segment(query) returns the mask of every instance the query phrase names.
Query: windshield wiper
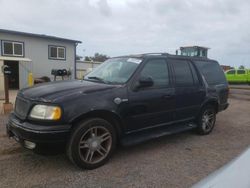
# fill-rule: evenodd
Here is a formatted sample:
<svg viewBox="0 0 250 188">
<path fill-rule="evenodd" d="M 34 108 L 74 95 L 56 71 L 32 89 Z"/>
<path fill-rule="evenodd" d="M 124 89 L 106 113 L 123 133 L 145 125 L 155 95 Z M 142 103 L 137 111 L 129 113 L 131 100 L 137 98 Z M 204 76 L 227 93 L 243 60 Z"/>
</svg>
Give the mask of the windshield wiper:
<svg viewBox="0 0 250 188">
<path fill-rule="evenodd" d="M 91 79 L 101 81 L 102 83 L 106 83 L 102 78 L 94 76 L 89 76 L 91 77 L 87 77 L 87 79 Z"/>
</svg>

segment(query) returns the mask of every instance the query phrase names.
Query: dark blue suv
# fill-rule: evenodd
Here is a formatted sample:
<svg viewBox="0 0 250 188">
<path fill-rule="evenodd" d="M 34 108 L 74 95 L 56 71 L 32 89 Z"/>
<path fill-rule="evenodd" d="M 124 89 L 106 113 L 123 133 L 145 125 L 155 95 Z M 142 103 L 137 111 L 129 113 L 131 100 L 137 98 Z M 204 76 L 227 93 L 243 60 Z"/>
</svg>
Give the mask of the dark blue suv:
<svg viewBox="0 0 250 188">
<path fill-rule="evenodd" d="M 161 136 L 194 129 L 200 134 L 205 135 L 210 133 L 214 127 L 217 113 L 228 108 L 228 85 L 221 67 L 216 61 L 205 58 L 178 56 L 158 53 L 160 54 L 147 54 L 126 56 L 111 58 L 85 76 L 83 80 L 62 81 L 38 85 L 31 88 L 20 90 L 17 96 L 14 111 L 10 116 L 7 126 L 8 135 L 14 138 L 27 148 L 37 150 L 43 145 L 61 144 L 65 146 L 68 157 L 73 163 L 82 168 L 93 169 L 103 165 L 110 157 L 118 143 L 122 145 L 130 145 Z"/>
</svg>

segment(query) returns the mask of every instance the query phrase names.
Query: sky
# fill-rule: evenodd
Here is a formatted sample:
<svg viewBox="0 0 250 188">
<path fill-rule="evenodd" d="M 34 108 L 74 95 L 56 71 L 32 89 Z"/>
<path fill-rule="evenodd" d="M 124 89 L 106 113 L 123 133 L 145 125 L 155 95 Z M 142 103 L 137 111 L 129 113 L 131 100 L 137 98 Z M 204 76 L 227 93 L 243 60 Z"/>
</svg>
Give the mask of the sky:
<svg viewBox="0 0 250 188">
<path fill-rule="evenodd" d="M 218 60 L 220 64 L 229 65 L 236 67 L 240 65 L 250 68 L 250 0 L 211 0 L 207 1 L 197 0 L 70 0 L 0 0 L 0 28 L 34 33 L 51 35 L 83 41 L 77 48 L 77 54 L 81 56 L 92 55 L 96 52 L 110 56 L 114 56 L 143 53 L 152 52 L 163 52 L 174 53 L 181 46 L 199 45 L 211 48 L 208 54 L 209 58 Z"/>
</svg>

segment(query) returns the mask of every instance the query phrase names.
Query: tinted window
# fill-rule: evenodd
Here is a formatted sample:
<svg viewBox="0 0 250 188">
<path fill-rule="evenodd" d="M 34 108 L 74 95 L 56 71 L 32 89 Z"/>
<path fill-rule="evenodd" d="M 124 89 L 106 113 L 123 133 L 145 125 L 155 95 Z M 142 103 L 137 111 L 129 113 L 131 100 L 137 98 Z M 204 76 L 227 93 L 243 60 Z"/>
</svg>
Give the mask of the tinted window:
<svg viewBox="0 0 250 188">
<path fill-rule="evenodd" d="M 191 70 L 189 64 L 190 63 L 186 61 L 174 60 L 173 62 L 173 66 L 175 74 L 175 80 L 176 86 L 180 87 L 191 86 L 193 85 L 193 78 Z"/>
<path fill-rule="evenodd" d="M 198 77 L 197 72 L 194 67 L 194 65 L 190 63 L 190 66 L 192 73 L 194 81 L 195 84 L 199 84 L 199 80 Z"/>
<path fill-rule="evenodd" d="M 153 87 L 161 87 L 168 86 L 169 84 L 169 78 L 167 64 L 165 60 L 152 60 L 148 62 L 147 63 L 141 72 L 140 76 L 143 77 L 150 77 L 153 79 L 154 83 Z"/>
<path fill-rule="evenodd" d="M 222 69 L 218 63 L 216 62 L 197 61 L 196 61 L 195 63 L 198 68 L 199 69 L 206 80 L 208 84 L 214 85 L 218 84 L 222 84 L 227 83 L 224 73 Z"/>
<path fill-rule="evenodd" d="M 237 74 L 245 74 L 246 73 L 245 70 L 237 70 Z"/>
<path fill-rule="evenodd" d="M 226 73 L 227 74 L 235 74 L 236 71 L 235 70 L 231 70 Z"/>
</svg>

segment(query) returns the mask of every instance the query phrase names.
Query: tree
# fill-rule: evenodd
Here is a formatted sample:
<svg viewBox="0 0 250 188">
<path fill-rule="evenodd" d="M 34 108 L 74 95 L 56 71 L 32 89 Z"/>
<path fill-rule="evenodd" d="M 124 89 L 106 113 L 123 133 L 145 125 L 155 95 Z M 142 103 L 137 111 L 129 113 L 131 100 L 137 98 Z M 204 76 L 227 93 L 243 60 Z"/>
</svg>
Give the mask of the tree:
<svg viewBox="0 0 250 188">
<path fill-rule="evenodd" d="M 89 56 L 85 56 L 85 59 L 83 60 L 88 61 L 92 61 L 103 62 L 110 58 L 109 56 L 103 54 L 95 53 L 93 57 Z"/>
<path fill-rule="evenodd" d="M 240 65 L 239 68 L 240 69 L 245 69 L 244 65 Z"/>
<path fill-rule="evenodd" d="M 95 53 L 93 59 L 93 61 L 103 62 L 107 60 L 108 59 L 110 58 L 108 56 L 103 54 Z"/>
<path fill-rule="evenodd" d="M 86 55 L 84 61 L 91 61 L 92 60 L 91 57 L 87 56 Z"/>
</svg>

